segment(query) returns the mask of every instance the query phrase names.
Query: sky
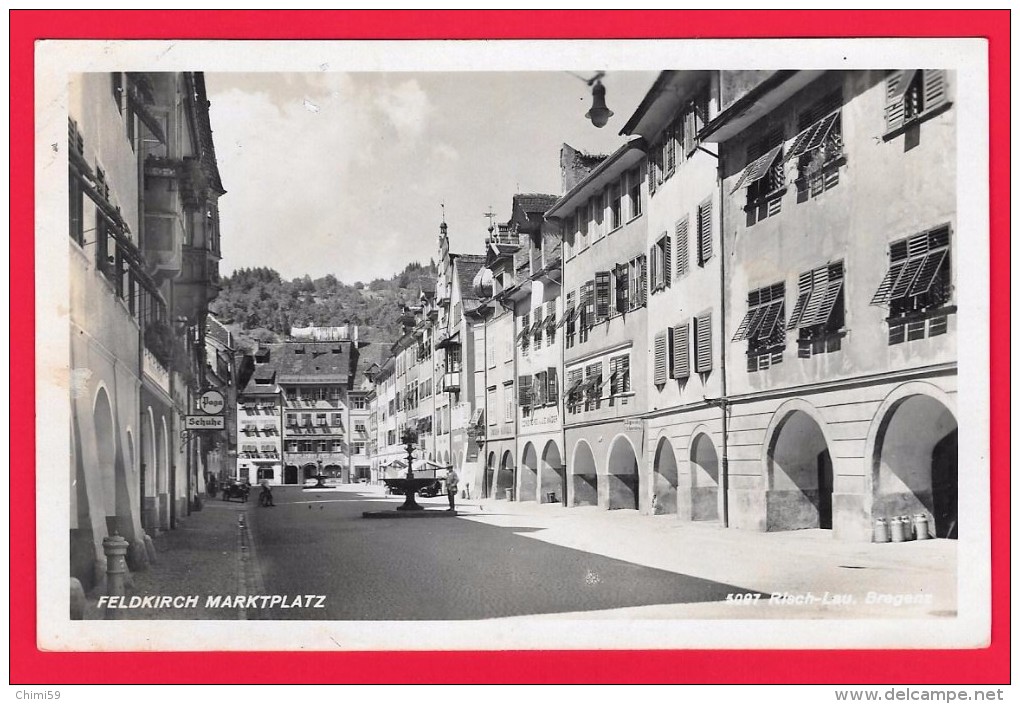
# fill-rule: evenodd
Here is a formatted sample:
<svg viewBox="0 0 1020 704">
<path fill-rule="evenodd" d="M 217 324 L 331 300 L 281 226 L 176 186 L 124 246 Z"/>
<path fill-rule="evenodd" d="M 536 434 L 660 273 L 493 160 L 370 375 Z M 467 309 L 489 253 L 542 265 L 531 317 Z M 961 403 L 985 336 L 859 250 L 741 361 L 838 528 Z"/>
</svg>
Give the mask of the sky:
<svg viewBox="0 0 1020 704">
<path fill-rule="evenodd" d="M 269 266 L 286 278 L 332 274 L 345 283 L 391 277 L 411 261 L 426 263 L 437 256 L 437 234 L 444 204 L 453 252 L 482 254 L 490 209 L 496 222 L 507 221 L 515 192 L 561 193 L 559 155 L 562 143 L 593 153 L 611 153 L 625 141 L 618 133 L 656 78 L 656 72 L 611 72 L 603 79 L 608 107 L 616 114 L 599 130 L 583 117 L 591 105 L 591 88 L 569 72 L 361 73 L 206 73 L 215 150 L 226 194 L 220 200 L 223 274 L 244 267 Z"/>
</svg>

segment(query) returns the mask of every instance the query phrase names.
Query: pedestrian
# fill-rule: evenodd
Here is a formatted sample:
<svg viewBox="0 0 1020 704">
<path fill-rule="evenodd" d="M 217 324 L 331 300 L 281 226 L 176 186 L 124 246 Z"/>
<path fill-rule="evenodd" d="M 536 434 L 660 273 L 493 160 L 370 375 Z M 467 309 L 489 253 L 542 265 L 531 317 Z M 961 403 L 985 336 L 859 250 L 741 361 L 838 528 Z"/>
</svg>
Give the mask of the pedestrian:
<svg viewBox="0 0 1020 704">
<path fill-rule="evenodd" d="M 455 510 L 455 502 L 458 486 L 459 478 L 453 467 L 450 467 L 447 472 L 446 479 L 446 487 L 449 501 L 450 511 Z"/>
<path fill-rule="evenodd" d="M 259 496 L 261 506 L 266 507 L 275 506 L 269 480 L 267 478 L 263 478 L 260 483 L 261 485 L 260 498 Z"/>
</svg>

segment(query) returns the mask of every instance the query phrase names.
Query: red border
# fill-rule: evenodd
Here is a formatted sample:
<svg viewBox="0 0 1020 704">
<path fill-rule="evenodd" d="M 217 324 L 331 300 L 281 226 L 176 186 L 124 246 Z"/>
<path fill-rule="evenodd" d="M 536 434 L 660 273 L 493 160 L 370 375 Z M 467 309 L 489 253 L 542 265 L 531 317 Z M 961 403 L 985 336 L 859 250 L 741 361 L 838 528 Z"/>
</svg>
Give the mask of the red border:
<svg viewBox="0 0 1020 704">
<path fill-rule="evenodd" d="M 35 40 L 54 38 L 125 39 L 401 39 L 847 37 L 879 36 L 982 37 L 988 41 L 990 80 L 990 208 L 991 220 L 990 311 L 993 609 L 992 645 L 981 650 L 906 651 L 628 651 L 474 652 L 456 656 L 458 668 L 439 667 L 441 652 L 401 653 L 401 671 L 395 671 L 379 653 L 242 653 L 48 653 L 36 649 L 35 512 L 34 473 L 11 471 L 11 536 L 18 536 L 18 551 L 11 544 L 10 679 L 12 683 L 196 683 L 220 681 L 225 668 L 258 672 L 261 682 L 552 682 L 575 683 L 643 682 L 984 684 L 1009 682 L 1009 383 L 1009 41 L 1009 11 L 664 11 L 648 12 L 528 11 L 334 12 L 120 11 L 10 11 L 11 119 L 11 262 L 11 335 L 12 343 L 11 406 L 11 468 L 34 466 L 35 448 L 34 272 L 33 47 Z M 616 666 L 603 667 L 608 656 Z"/>
</svg>

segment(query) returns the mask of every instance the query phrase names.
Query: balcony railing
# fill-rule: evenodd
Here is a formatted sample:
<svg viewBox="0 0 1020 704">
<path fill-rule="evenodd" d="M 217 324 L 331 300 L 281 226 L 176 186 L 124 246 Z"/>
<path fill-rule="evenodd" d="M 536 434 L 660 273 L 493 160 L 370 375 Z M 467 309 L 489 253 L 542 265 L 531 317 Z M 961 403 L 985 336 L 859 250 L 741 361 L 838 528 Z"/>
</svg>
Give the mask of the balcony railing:
<svg viewBox="0 0 1020 704">
<path fill-rule="evenodd" d="M 169 395 L 170 394 L 169 373 L 165 366 L 161 364 L 154 354 L 143 346 L 142 370 L 144 374 L 159 388 Z"/>
</svg>

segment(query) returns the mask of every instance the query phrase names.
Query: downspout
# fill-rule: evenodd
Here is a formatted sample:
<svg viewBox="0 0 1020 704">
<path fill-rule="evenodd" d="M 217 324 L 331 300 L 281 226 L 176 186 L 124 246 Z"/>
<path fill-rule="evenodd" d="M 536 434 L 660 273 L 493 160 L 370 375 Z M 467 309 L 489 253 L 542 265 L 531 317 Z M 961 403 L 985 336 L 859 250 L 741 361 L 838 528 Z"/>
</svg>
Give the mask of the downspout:
<svg viewBox="0 0 1020 704">
<path fill-rule="evenodd" d="M 726 221 L 725 196 L 722 175 L 721 148 L 717 166 L 720 202 L 720 278 L 720 326 L 721 336 L 720 341 L 721 395 L 720 402 L 722 437 L 722 452 L 720 484 L 722 502 L 721 520 L 723 527 L 729 527 L 729 505 L 728 488 L 729 484 L 728 467 L 728 395 L 726 353 L 727 348 L 726 321 L 726 293 L 725 289 L 726 271 L 725 225 Z"/>
<path fill-rule="evenodd" d="M 143 535 L 145 531 L 146 470 L 145 455 L 145 414 L 141 391 L 144 387 L 144 334 L 145 322 L 141 302 L 140 287 L 137 281 L 130 293 L 132 297 L 131 304 L 139 322 L 138 343 L 138 352 L 139 408 L 139 435 L 140 441 L 138 450 L 139 460 L 139 514 Z M 139 138 L 138 131 L 134 130 L 137 143 L 136 149 L 137 173 L 138 242 L 139 253 L 143 251 L 145 201 L 144 196 L 144 159 L 143 154 L 144 140 Z M 158 503 L 158 499 L 154 492 L 154 501 Z"/>
</svg>

